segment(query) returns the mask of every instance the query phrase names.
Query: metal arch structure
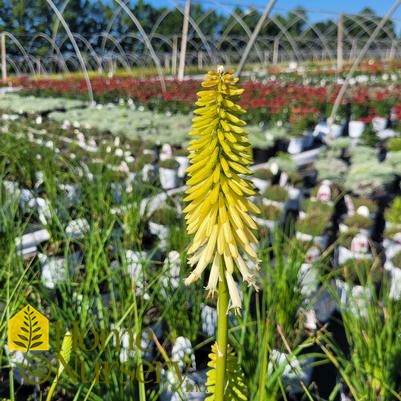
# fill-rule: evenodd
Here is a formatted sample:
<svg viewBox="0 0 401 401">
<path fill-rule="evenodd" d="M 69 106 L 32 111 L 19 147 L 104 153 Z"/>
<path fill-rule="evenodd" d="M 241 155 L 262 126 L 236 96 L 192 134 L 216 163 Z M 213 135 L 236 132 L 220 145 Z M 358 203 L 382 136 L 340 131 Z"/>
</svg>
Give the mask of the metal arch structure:
<svg viewBox="0 0 401 401">
<path fill-rule="evenodd" d="M 246 32 L 250 39 L 251 33 L 246 23 L 234 12 L 230 15 L 236 19 L 236 22 L 233 22 L 223 33 L 218 43 L 218 48 L 220 48 L 222 43 L 236 24 L 237 21 Z M 292 47 L 295 55 L 299 61 L 296 43 L 290 36 L 287 29 L 275 18 L 269 20 L 269 22 L 273 22 L 281 32 L 281 36 L 282 34 L 285 36 Z M 263 57 L 259 56 L 261 63 Z M 250 10 L 253 12 L 256 10 Z M 247 14 L 248 15 L 251 13 Z"/>
<path fill-rule="evenodd" d="M 376 21 L 371 17 L 367 16 L 369 15 L 359 14 L 361 15 L 353 16 L 348 16 L 348 18 L 349 18 L 355 22 L 360 22 L 356 20 L 357 17 L 363 19 L 368 23 L 372 23 L 373 25 L 372 28 L 369 27 L 366 27 L 365 31 L 370 34 L 372 33 L 372 29 L 373 27 L 373 30 L 379 25 L 380 21 Z M 389 40 L 391 40 L 395 39 L 394 35 L 390 32 L 386 26 L 384 26 L 380 29 L 384 32 L 385 32 Z M 365 24 L 359 24 L 360 28 L 361 27 Z M 356 38 L 358 38 L 358 35 L 356 35 Z"/>
<path fill-rule="evenodd" d="M 51 63 L 55 63 L 53 64 L 56 65 L 60 66 L 60 58 L 57 56 L 53 54 L 49 54 L 47 55 L 41 59 L 41 63 L 47 66 Z M 65 69 L 63 72 L 67 73 L 67 74 L 71 72 L 65 62 L 64 55 L 63 58 L 63 65 Z M 49 72 L 53 72 L 55 68 L 51 68 L 47 67 L 47 71 Z"/>
<path fill-rule="evenodd" d="M 115 20 L 123 9 L 121 6 L 118 8 L 115 9 L 117 10 L 114 10 L 113 14 L 107 26 L 105 31 L 106 35 L 109 35 Z M 101 52 L 103 55 L 105 47 L 107 38 L 107 36 L 104 36 L 101 45 Z M 126 2 L 130 0 L 125 0 Z M 70 0 L 66 0 L 68 1 Z"/>
<path fill-rule="evenodd" d="M 58 33 L 58 31 L 60 24 L 60 20 L 61 19 L 57 18 L 56 23 L 52 32 L 52 40 L 55 41 Z M 63 4 L 61 6 L 59 10 L 59 12 L 62 16 L 64 14 L 64 10 L 65 10 L 70 0 L 65 0 Z"/>
<path fill-rule="evenodd" d="M 69 62 L 70 63 L 72 67 L 73 70 L 75 70 L 79 69 L 80 65 L 80 62 L 78 56 L 74 54 L 71 54 L 67 56 L 66 55 L 65 60 L 67 67 Z"/>
<path fill-rule="evenodd" d="M 326 41 L 323 36 L 319 29 L 318 29 L 311 24 L 306 18 L 301 16 L 300 14 L 297 10 L 293 10 L 292 13 L 299 19 L 291 24 L 292 27 L 296 22 L 301 21 L 303 21 L 316 35 L 319 39 L 321 43 L 328 55 L 330 59 L 334 59 L 334 56 L 330 49 L 327 45 Z M 301 36 L 299 39 L 303 39 L 302 38 L 307 32 L 306 30 Z"/>
<path fill-rule="evenodd" d="M 153 33 L 151 37 L 150 35 L 150 40 L 154 39 L 152 38 L 158 39 L 169 46 L 171 50 L 173 46 L 173 41 L 164 35 L 159 34 L 157 33 Z"/>
<path fill-rule="evenodd" d="M 240 50 L 238 44 L 239 41 L 238 41 L 236 37 L 226 37 L 224 41 L 225 42 L 219 42 L 219 47 L 217 47 L 217 50 L 220 50 L 220 47 L 222 47 L 223 43 L 227 43 L 231 45 L 231 47 L 233 50 L 234 51 L 240 55 Z M 241 38 L 241 41 L 245 41 L 244 38 Z"/>
<path fill-rule="evenodd" d="M 37 68 L 37 73 L 38 75 L 42 74 L 47 75 L 48 73 L 46 68 L 44 68 L 43 63 L 40 57 L 37 57 L 31 56 L 32 61 L 36 64 Z"/>
<path fill-rule="evenodd" d="M 116 47 L 119 52 L 122 58 L 124 58 L 127 56 L 125 51 L 124 50 L 121 46 L 119 41 L 117 40 L 111 35 L 106 32 L 103 32 L 97 35 L 97 36 L 106 38 L 105 41 L 109 40 L 114 46 L 112 52 Z M 101 51 L 101 56 L 104 57 L 105 51 L 105 47 L 104 49 L 102 44 Z"/>
<path fill-rule="evenodd" d="M 348 37 L 348 38 L 352 40 L 356 40 L 358 39 L 358 35 L 354 36 L 352 35 L 352 31 L 359 28 L 362 29 L 363 32 L 360 33 L 359 36 L 363 34 L 364 33 L 368 35 L 370 35 L 370 32 L 368 28 L 361 22 L 351 17 L 353 16 L 347 16 L 347 18 L 351 19 L 353 23 L 351 29 L 345 29 L 344 27 L 344 35 Z"/>
<path fill-rule="evenodd" d="M 279 22 L 276 16 L 269 20 L 274 23 L 281 31 L 280 36 L 278 36 L 278 39 L 280 39 L 281 35 L 284 35 L 288 41 L 292 48 L 295 56 L 298 62 L 302 61 L 301 60 L 299 55 L 298 52 L 296 43 L 289 33 L 287 28 L 282 25 L 280 21 Z"/>
<path fill-rule="evenodd" d="M 190 15 L 188 19 L 189 23 L 198 35 L 205 47 L 205 49 L 209 56 L 212 61 L 212 62 L 216 63 L 216 61 L 214 53 L 213 53 L 209 44 L 199 27 Z M 175 7 L 184 17 L 184 12 L 181 8 L 176 5 Z"/>
<path fill-rule="evenodd" d="M 59 62 L 61 69 L 65 71 L 63 72 L 68 72 L 68 69 L 66 65 L 65 66 L 64 58 L 60 50 L 60 48 L 56 43 L 51 37 L 44 33 L 38 33 L 33 37 L 29 43 L 28 51 L 31 52 L 33 44 L 37 39 L 42 38 L 46 40 L 52 47 L 52 51 L 57 54 L 57 57 L 59 58 Z"/>
<path fill-rule="evenodd" d="M 354 61 L 351 67 L 348 72 L 346 77 L 338 93 L 333 106 L 330 116 L 328 120 L 330 126 L 334 120 L 334 118 L 337 114 L 338 109 L 348 87 L 351 78 L 354 73 L 362 60 L 365 56 L 371 44 L 377 36 L 380 30 L 390 19 L 401 4 L 401 0 L 396 0 L 391 7 L 387 14 L 382 18 L 377 26 Z"/>
<path fill-rule="evenodd" d="M 193 29 L 198 35 L 204 46 L 211 60 L 213 61 L 214 55 L 206 37 L 203 34 L 198 24 L 198 22 L 194 21 L 192 17 L 189 17 L 189 23 Z M 174 4 L 174 9 L 168 9 L 163 13 L 159 17 L 155 23 L 149 35 L 149 38 L 153 37 L 157 32 L 157 30 L 168 15 L 177 10 L 184 16 L 184 12 L 178 5 Z"/>
<path fill-rule="evenodd" d="M 69 37 L 75 52 L 79 60 L 79 63 L 83 71 L 85 77 L 85 81 L 88 89 L 88 95 L 91 103 L 94 103 L 94 99 L 93 95 L 92 86 L 90 81 L 88 72 L 84 61 L 74 38 L 71 31 L 66 22 L 64 18 L 52 0 L 46 0 L 54 12 L 60 22 L 63 26 L 66 32 Z"/>
<path fill-rule="evenodd" d="M 170 9 L 166 9 L 158 18 L 153 26 L 151 31 L 149 35 L 149 37 L 152 37 L 153 34 L 156 33 L 157 30 L 161 24 L 164 19 L 172 12 Z"/>
<path fill-rule="evenodd" d="M 19 69 L 16 61 L 14 61 L 14 59 L 7 55 L 6 58 L 7 63 L 10 64 L 16 73 L 17 75 L 21 75 L 21 70 Z"/>
<path fill-rule="evenodd" d="M 151 42 L 153 38 L 161 40 L 162 42 L 166 44 L 172 49 L 173 43 L 172 45 L 172 40 L 165 36 L 155 33 L 153 35 L 149 35 L 149 39 Z M 130 38 L 137 40 L 141 43 L 145 44 L 144 42 L 137 34 L 133 33 L 129 33 L 124 35 L 123 35 L 117 40 L 116 38 L 116 40 L 120 45 L 121 49 L 122 47 L 121 43 L 125 40 L 125 39 Z"/>
<path fill-rule="evenodd" d="M 213 9 L 208 10 L 206 13 L 205 13 L 197 20 L 195 21 L 198 26 L 200 27 L 200 25 L 203 21 L 207 19 L 209 15 L 210 15 L 214 12 L 216 11 Z"/>
<path fill-rule="evenodd" d="M 65 36 L 64 32 L 60 33 L 61 18 L 71 0 L 63 0 L 51 35 L 39 32 L 26 39 L 4 31 L 12 55 L 7 54 L 6 60 L 13 72 L 36 74 L 40 70 L 45 73 L 93 70 L 102 73 L 103 69 L 111 68 L 110 59 L 132 74 L 135 67 L 156 65 L 162 75 L 170 71 L 174 71 L 172 59 L 177 60 L 177 38 L 181 37 L 180 26 L 175 34 L 167 35 L 161 34 L 163 24 L 171 13 L 183 14 L 183 10 L 176 4 L 158 14 L 158 18 L 148 32 L 144 32 L 142 26 L 127 9 L 127 0 L 113 0 L 117 4 L 105 31 L 86 38 L 78 33 L 71 32 Z M 323 60 L 331 63 L 336 61 L 338 48 L 339 19 L 335 20 L 328 30 L 322 29 L 308 18 L 310 10 L 306 10 L 306 15 L 296 10 L 290 10 L 294 17 L 282 19 L 274 16 L 263 23 L 262 30 L 269 22 L 277 33 L 275 37 L 258 35 L 248 58 L 249 62 L 265 65 L 271 61 L 276 62 L 296 61 L 300 63 L 307 61 Z M 201 26 L 214 9 L 208 9 L 197 18 L 189 18 L 190 30 L 188 41 L 188 54 L 187 65 L 197 65 L 201 68 L 208 63 L 215 64 L 218 60 L 234 65 L 241 57 L 241 53 L 252 35 L 253 27 L 248 25 L 245 18 L 258 10 L 250 9 L 239 12 L 234 10 L 227 15 L 232 18 L 220 36 L 207 37 Z M 348 22 L 342 29 L 341 43 L 342 49 L 341 56 L 351 62 L 356 59 L 358 53 L 366 44 L 372 33 L 379 25 L 379 16 L 364 14 L 352 15 L 344 14 Z M 380 26 L 379 38 L 371 42 L 365 56 L 377 59 L 390 60 L 400 56 L 401 38 L 390 25 Z M 134 23 L 129 33 L 119 36 L 114 33 L 113 26 L 118 16 L 125 12 Z M 299 36 L 294 35 L 291 28 L 298 22 L 302 22 L 304 27 Z M 69 38 L 75 40 L 77 57 L 71 59 L 72 47 L 66 45 Z M 221 0 L 211 0 L 223 11 L 227 10 L 227 6 L 217 3 Z M 232 34 L 234 26 L 239 28 L 240 36 Z M 133 54 L 133 48 L 140 48 L 139 54 Z"/>
<path fill-rule="evenodd" d="M 12 33 L 6 31 L 2 33 L 4 34 L 4 35 L 13 41 L 13 42 L 18 48 L 22 54 L 24 58 L 27 62 L 30 68 L 31 73 L 34 75 L 35 75 L 35 71 L 34 67 L 30 61 L 29 56 L 24 47 L 20 42 Z"/>
<path fill-rule="evenodd" d="M 89 41 L 80 34 L 78 33 L 72 33 L 72 37 L 73 37 L 77 39 L 83 43 L 89 52 L 90 55 L 95 59 L 97 63 L 99 68 L 102 68 L 101 60 L 100 59 L 96 52 L 93 48 Z M 69 38 L 67 34 L 60 42 L 59 48 L 63 48 L 62 47 L 66 42 Z"/>
<path fill-rule="evenodd" d="M 226 38 L 231 30 L 234 28 L 237 23 L 241 26 L 246 34 L 247 34 L 248 40 L 251 38 L 252 34 L 248 26 L 243 19 L 245 16 L 249 15 L 256 10 L 250 10 L 249 12 L 244 14 L 242 19 L 238 14 L 236 14 L 234 10 L 233 12 L 229 15 L 233 17 L 235 21 L 234 21 L 226 28 L 216 46 L 218 48 L 220 48 L 222 43 L 227 40 L 226 39 Z M 258 46 L 255 46 L 255 50 L 258 54 L 260 60 L 262 60 L 261 55 L 261 53 Z"/>
<path fill-rule="evenodd" d="M 365 23 L 356 19 L 362 17 L 361 15 L 356 16 L 352 15 L 346 15 L 347 18 L 352 21 L 353 25 L 348 29 L 344 28 L 344 45 L 346 42 L 348 46 L 349 56 L 350 60 L 355 58 L 358 51 L 358 45 L 363 46 L 369 39 L 372 33 L 372 29 L 366 24 L 369 22 L 373 23 L 373 27 L 377 27 L 377 23 L 373 20 L 367 16 L 364 15 Z M 392 42 L 387 45 L 390 49 L 394 47 L 394 41 L 390 41 Z M 353 34 L 353 31 L 357 29 L 360 30 L 359 34 Z M 387 29 L 383 29 L 387 34 L 387 36 L 390 36 Z M 378 42 L 372 42 L 371 47 Z M 360 37 L 365 34 L 367 38 Z M 391 49 L 389 52 L 391 53 Z"/>
<path fill-rule="evenodd" d="M 110 59 L 115 59 L 119 60 L 120 64 L 128 71 L 131 71 L 132 73 L 132 68 L 128 61 L 129 59 L 129 57 L 123 57 L 121 54 L 117 53 L 111 53 L 110 57 L 112 58 Z"/>
<path fill-rule="evenodd" d="M 156 55 L 147 35 L 144 30 L 142 26 L 138 20 L 127 6 L 127 5 L 120 0 L 113 0 L 122 8 L 123 8 L 126 13 L 133 22 L 143 37 L 150 52 L 152 58 L 156 66 L 157 71 L 160 82 L 161 88 L 163 92 L 166 92 L 166 86 L 164 78 L 163 71 L 161 67 L 159 58 Z"/>
</svg>

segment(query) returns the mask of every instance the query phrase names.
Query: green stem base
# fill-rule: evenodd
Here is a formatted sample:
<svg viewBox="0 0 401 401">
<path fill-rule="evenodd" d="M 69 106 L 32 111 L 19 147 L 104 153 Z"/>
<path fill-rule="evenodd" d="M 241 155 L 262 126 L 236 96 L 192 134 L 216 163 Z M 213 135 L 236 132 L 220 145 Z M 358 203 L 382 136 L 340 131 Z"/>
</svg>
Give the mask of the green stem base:
<svg viewBox="0 0 401 401">
<path fill-rule="evenodd" d="M 224 272 L 225 268 L 223 261 L 221 259 L 220 268 L 220 276 L 218 288 L 217 332 L 217 350 L 216 369 L 216 373 L 215 400 L 224 401 L 224 393 L 226 385 L 226 365 L 227 351 L 228 329 L 228 315 L 229 295 L 227 283 Z"/>
</svg>

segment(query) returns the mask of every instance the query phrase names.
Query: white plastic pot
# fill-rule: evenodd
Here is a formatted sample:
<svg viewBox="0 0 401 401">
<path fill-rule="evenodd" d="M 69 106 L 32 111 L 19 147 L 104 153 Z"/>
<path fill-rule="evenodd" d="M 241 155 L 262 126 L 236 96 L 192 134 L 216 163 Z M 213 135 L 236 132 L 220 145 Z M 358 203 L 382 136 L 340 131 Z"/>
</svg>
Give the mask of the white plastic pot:
<svg viewBox="0 0 401 401">
<path fill-rule="evenodd" d="M 167 190 L 168 189 L 176 188 L 178 185 L 178 174 L 177 170 L 159 167 L 159 175 L 160 181 L 162 188 Z"/>
<path fill-rule="evenodd" d="M 81 219 L 72 220 L 68 223 L 65 229 L 65 231 L 67 238 L 76 239 L 82 239 L 89 230 L 90 228 L 88 221 L 84 218 L 79 218 Z"/>
<path fill-rule="evenodd" d="M 394 130 L 392 129 L 383 129 L 378 132 L 377 135 L 379 139 L 384 140 L 395 136 L 396 134 Z"/>
<path fill-rule="evenodd" d="M 287 151 L 291 154 L 297 154 L 301 152 L 302 152 L 304 143 L 304 138 L 300 137 L 302 138 L 292 138 L 289 143 Z"/>
<path fill-rule="evenodd" d="M 41 229 L 34 232 L 27 234 L 25 234 L 21 237 L 17 237 L 15 241 L 17 250 L 22 251 L 22 250 L 31 248 L 35 247 L 41 243 L 49 240 L 50 236 L 49 232 L 45 229 Z"/>
<path fill-rule="evenodd" d="M 189 165 L 189 159 L 185 156 L 176 156 L 175 159 L 179 164 L 178 171 L 178 177 L 180 178 L 184 178 L 186 173 L 186 171 Z"/>
<path fill-rule="evenodd" d="M 79 263 L 80 259 L 80 254 L 76 252 L 77 253 L 70 254 L 67 258 L 50 256 L 40 253 L 38 253 L 39 261 L 41 265 L 41 281 L 46 287 L 50 289 L 54 289 L 58 284 L 65 283 L 70 275 L 75 273 Z"/>
<path fill-rule="evenodd" d="M 296 233 L 296 237 L 298 240 L 305 241 L 312 241 L 317 245 L 323 249 L 325 249 L 327 245 L 328 237 L 327 235 L 313 236 L 310 234 L 305 233 L 297 231 Z"/>
<path fill-rule="evenodd" d="M 349 124 L 349 136 L 352 138 L 359 138 L 361 137 L 365 127 L 365 123 L 360 121 L 350 121 Z"/>
<path fill-rule="evenodd" d="M 254 177 L 252 177 L 251 180 L 252 182 L 262 195 L 265 192 L 270 183 L 270 180 L 262 179 Z"/>
<path fill-rule="evenodd" d="M 170 159 L 172 156 L 172 149 L 171 145 L 167 144 L 163 144 L 159 155 L 159 159 L 162 161 L 163 160 Z"/>
<path fill-rule="evenodd" d="M 378 132 L 385 129 L 387 121 L 387 119 L 382 117 L 374 117 L 372 120 L 373 129 L 377 132 Z"/>
<path fill-rule="evenodd" d="M 342 246 L 338 246 L 338 264 L 340 265 L 345 264 L 347 260 L 352 259 L 370 259 L 372 258 L 370 254 L 366 253 L 362 253 L 354 252 Z"/>
<path fill-rule="evenodd" d="M 151 234 L 155 235 L 159 238 L 160 242 L 160 248 L 165 249 L 167 245 L 167 241 L 170 235 L 170 230 L 167 226 L 150 221 L 149 222 L 149 230 Z"/>
<path fill-rule="evenodd" d="M 150 164 L 145 164 L 142 170 L 142 177 L 145 182 L 152 181 L 154 178 L 156 174 L 156 169 L 154 165 Z"/>
<path fill-rule="evenodd" d="M 390 271 L 391 281 L 390 291 L 389 296 L 391 299 L 399 301 L 401 298 L 401 269 L 397 267 L 392 267 Z"/>
</svg>

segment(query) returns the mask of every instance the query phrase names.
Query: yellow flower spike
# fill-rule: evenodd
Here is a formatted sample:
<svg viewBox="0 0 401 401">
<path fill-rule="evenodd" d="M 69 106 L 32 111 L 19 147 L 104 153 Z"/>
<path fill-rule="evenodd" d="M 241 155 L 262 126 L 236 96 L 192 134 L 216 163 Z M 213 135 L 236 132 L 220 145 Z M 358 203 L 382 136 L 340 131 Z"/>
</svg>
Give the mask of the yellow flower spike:
<svg viewBox="0 0 401 401">
<path fill-rule="evenodd" d="M 255 285 L 251 267 L 247 267 L 247 260 L 253 266 L 258 267 L 258 258 L 252 246 L 257 242 L 252 230 L 256 229 L 256 225 L 250 214 L 259 212 L 258 208 L 246 198 L 255 194 L 254 187 L 246 177 L 253 172 L 249 167 L 252 162 L 252 154 L 247 134 L 244 128 L 246 124 L 240 117 L 246 111 L 235 103 L 236 98 L 243 93 L 243 89 L 239 88 L 232 72 L 224 72 L 224 68 L 220 66 L 216 72 L 209 72 L 202 84 L 203 89 L 199 91 L 190 134 L 193 138 L 188 147 L 190 164 L 187 170 L 189 187 L 184 198 L 187 204 L 184 210 L 188 233 L 194 237 L 188 252 L 190 265 L 195 268 L 185 281 L 187 285 L 199 279 L 207 266 L 211 265 L 207 288 L 209 296 L 216 292 L 219 281 L 226 280 L 231 301 L 229 305 L 237 311 L 241 308 L 241 296 L 233 278 L 234 270 L 238 271 L 243 279 L 250 285 Z M 240 255 L 246 255 L 245 259 Z"/>
</svg>

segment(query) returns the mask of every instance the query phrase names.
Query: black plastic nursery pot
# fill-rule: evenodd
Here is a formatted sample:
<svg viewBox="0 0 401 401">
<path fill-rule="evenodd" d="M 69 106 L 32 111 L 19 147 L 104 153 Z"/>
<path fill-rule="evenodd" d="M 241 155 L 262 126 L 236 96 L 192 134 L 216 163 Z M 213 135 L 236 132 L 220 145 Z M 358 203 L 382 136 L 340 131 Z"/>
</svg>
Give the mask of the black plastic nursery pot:
<svg viewBox="0 0 401 401">
<path fill-rule="evenodd" d="M 303 179 L 303 184 L 304 188 L 311 188 L 315 186 L 317 184 L 318 172 L 317 170 L 309 168 L 305 169 L 300 171 Z"/>
<path fill-rule="evenodd" d="M 276 152 L 282 152 L 287 153 L 288 146 L 289 144 L 289 140 L 280 138 L 275 141 L 275 148 Z"/>
<path fill-rule="evenodd" d="M 274 147 L 264 148 L 253 147 L 252 149 L 253 155 L 253 160 L 254 164 L 260 164 L 268 161 L 275 153 Z"/>
</svg>

